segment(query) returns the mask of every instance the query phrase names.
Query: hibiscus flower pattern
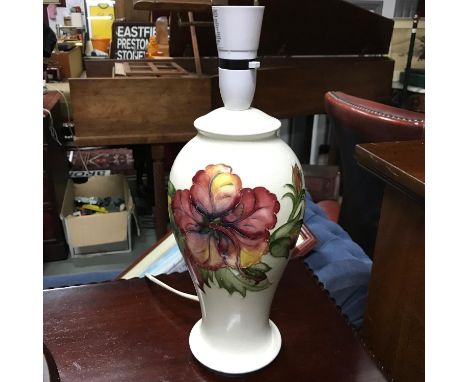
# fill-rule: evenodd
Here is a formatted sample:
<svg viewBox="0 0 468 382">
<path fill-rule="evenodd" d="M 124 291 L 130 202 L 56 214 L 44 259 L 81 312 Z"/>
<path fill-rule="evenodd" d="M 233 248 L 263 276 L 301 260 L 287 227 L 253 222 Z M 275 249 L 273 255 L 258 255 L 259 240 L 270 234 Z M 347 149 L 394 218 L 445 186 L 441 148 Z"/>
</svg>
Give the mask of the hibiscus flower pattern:
<svg viewBox="0 0 468 382">
<path fill-rule="evenodd" d="M 221 164 L 208 166 L 203 170 L 198 171 L 193 178 L 193 184 L 190 190 L 177 190 L 173 198 L 171 207 L 174 221 L 181 233 L 185 238 L 186 249 L 197 265 L 205 269 L 214 270 L 225 267 L 240 269 L 259 263 L 262 256 L 268 252 L 269 229 L 273 228 L 277 221 L 276 214 L 279 210 L 279 203 L 275 195 L 263 187 L 249 188 L 242 188 L 241 178 L 232 172 L 231 167 Z"/>
<path fill-rule="evenodd" d="M 280 206 L 276 196 L 264 187 L 243 188 L 241 178 L 232 171 L 231 167 L 224 164 L 210 164 L 203 170 L 199 170 L 192 179 L 192 185 L 190 189 L 176 190 L 169 181 L 169 212 L 172 228 L 190 272 L 202 290 L 216 279 L 220 287 L 226 289 L 229 293 L 238 292 L 244 296 L 247 290 L 253 291 L 265 289 L 270 285 L 266 273 L 271 269 L 261 258 L 270 252 L 270 231 L 275 227 Z M 285 256 L 290 252 L 287 248 Z"/>
</svg>

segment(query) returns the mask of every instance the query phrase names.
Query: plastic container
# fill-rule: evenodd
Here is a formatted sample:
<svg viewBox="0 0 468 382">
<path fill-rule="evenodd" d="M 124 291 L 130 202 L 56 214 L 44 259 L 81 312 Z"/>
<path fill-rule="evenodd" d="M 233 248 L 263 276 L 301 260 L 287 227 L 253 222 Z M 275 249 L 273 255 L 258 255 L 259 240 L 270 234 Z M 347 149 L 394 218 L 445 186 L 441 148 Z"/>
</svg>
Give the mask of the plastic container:
<svg viewBox="0 0 468 382">
<path fill-rule="evenodd" d="M 111 39 L 110 38 L 97 36 L 92 38 L 91 37 L 92 44 L 94 49 L 107 53 L 108 53 Z"/>
</svg>

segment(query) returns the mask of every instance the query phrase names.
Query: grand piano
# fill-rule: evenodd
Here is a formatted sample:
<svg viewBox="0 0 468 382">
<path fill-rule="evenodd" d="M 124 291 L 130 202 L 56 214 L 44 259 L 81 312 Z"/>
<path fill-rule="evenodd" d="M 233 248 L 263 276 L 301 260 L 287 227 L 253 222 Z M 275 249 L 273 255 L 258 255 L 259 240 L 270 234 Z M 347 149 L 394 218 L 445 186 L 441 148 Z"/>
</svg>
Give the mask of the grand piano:
<svg viewBox="0 0 468 382">
<path fill-rule="evenodd" d="M 147 144 L 152 146 L 155 196 L 155 223 L 157 236 L 161 238 L 168 228 L 167 203 L 164 179 L 164 144 L 189 141 L 196 133 L 192 123 L 196 118 L 222 105 L 218 88 L 217 65 L 217 53 L 210 6 L 211 1 L 203 0 L 182 1 L 134 0 L 134 8 L 150 10 L 156 14 L 161 10 L 171 11 L 170 24 L 170 56 L 167 60 L 178 64 L 193 75 L 176 78 L 113 78 L 113 69 L 117 60 L 89 60 L 85 62 L 87 78 L 69 79 L 75 131 L 75 143 L 80 146 L 124 145 Z M 391 100 L 394 61 L 385 56 L 388 52 L 393 29 L 393 21 L 340 0 L 267 0 L 258 3 L 266 6 L 265 10 L 258 54 L 261 66 L 257 73 L 257 88 L 252 105 L 278 118 L 290 118 L 324 113 L 324 94 L 333 89 L 385 103 Z M 202 75 L 195 75 L 192 41 L 187 15 L 189 11 L 193 11 Z M 244 5 L 254 3 L 245 1 L 230 1 L 229 5 Z"/>
</svg>

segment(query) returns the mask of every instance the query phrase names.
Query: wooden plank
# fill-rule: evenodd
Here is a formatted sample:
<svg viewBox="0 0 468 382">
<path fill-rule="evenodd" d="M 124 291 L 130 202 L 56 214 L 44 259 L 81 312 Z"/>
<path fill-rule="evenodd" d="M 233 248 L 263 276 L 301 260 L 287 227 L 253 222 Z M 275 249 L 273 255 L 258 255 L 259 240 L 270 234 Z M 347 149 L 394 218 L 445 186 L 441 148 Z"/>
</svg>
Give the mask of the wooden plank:
<svg viewBox="0 0 468 382">
<path fill-rule="evenodd" d="M 196 30 L 194 25 L 190 25 L 190 30 L 192 46 L 194 59 L 195 60 L 196 74 L 198 75 L 202 75 L 202 71 L 199 52 L 197 35 Z M 194 23 L 194 19 L 193 12 L 188 12 L 189 23 L 192 24 Z"/>
<path fill-rule="evenodd" d="M 360 145 L 356 147 L 356 158 L 362 166 L 386 182 L 373 260 L 373 264 L 369 287 L 369 292 L 362 332 L 363 337 L 368 347 L 383 366 L 385 371 L 398 381 L 405 382 L 424 382 L 424 295 L 425 231 L 424 190 L 425 182 L 424 144 L 418 141 L 408 141 Z"/>
<path fill-rule="evenodd" d="M 130 60 L 106 59 L 86 58 L 84 60 L 87 78 L 98 78 L 111 77 L 112 68 L 115 63 L 122 63 Z M 137 62 L 153 62 L 156 60 L 159 62 L 177 62 L 183 69 L 195 73 L 194 59 L 191 57 L 177 57 L 173 58 L 167 57 L 154 57 L 150 59 L 148 57 Z M 201 58 L 203 69 L 205 75 L 217 75 L 218 71 L 218 62 L 217 58 Z M 282 62 L 285 59 L 281 59 Z"/>
<path fill-rule="evenodd" d="M 125 78 L 74 79 L 70 81 L 70 90 L 74 113 L 75 129 L 75 134 L 78 140 L 85 137 L 106 137 L 103 141 L 108 142 L 117 139 L 112 137 L 141 136 L 143 140 L 151 140 L 159 136 L 166 142 L 179 141 L 181 135 L 189 136 L 196 134 L 192 123 L 196 118 L 207 113 L 211 110 L 211 96 L 210 79 L 205 77 L 197 78 L 193 77 L 171 78 Z"/>
<path fill-rule="evenodd" d="M 152 134 L 137 134 L 113 135 L 111 136 L 107 135 L 103 136 L 95 135 L 75 137 L 74 141 L 76 145 L 82 147 L 108 145 L 129 145 L 142 144 L 165 143 L 187 142 L 196 135 L 196 129 L 193 127 L 186 132 L 175 133 L 163 131 Z"/>
<path fill-rule="evenodd" d="M 115 141 L 116 137 L 131 136 L 134 143 L 137 135 L 141 135 L 140 141 L 157 142 L 152 139 L 161 134 L 166 141 L 168 133 L 150 126 L 165 126 L 173 128 L 169 134 L 194 133 L 193 122 L 196 118 L 223 104 L 219 92 L 216 59 L 205 59 L 203 61 L 203 69 L 213 75 L 200 78 L 151 79 L 123 78 L 119 79 L 103 78 L 71 79 L 70 86 L 78 141 L 92 137 L 109 137 L 99 144 Z M 278 118 L 283 118 L 324 113 L 324 94 L 330 90 L 340 90 L 353 95 L 381 102 L 391 101 L 393 60 L 386 58 L 341 58 L 318 57 L 288 58 L 265 57 L 257 74 L 257 88 L 253 106 L 258 108 Z M 111 68 L 118 61 L 112 60 L 104 62 L 89 62 L 94 75 L 111 75 Z M 175 58 L 176 63 L 188 71 L 195 70 L 192 58 Z M 181 124 L 170 120 L 170 115 L 176 115 Z"/>
<path fill-rule="evenodd" d="M 406 194 L 388 185 L 386 185 L 374 255 L 368 298 L 362 332 L 366 344 L 377 360 L 383 365 L 385 372 L 391 375 L 398 382 L 424 382 L 424 315 L 424 292 L 425 288 L 424 265 L 425 261 L 424 232 L 424 206 L 417 203 Z"/>
<path fill-rule="evenodd" d="M 393 61 L 388 59 L 336 58 L 319 58 L 292 66 L 286 65 L 282 67 L 262 68 L 257 72 L 257 88 L 253 102 L 253 106 L 278 118 L 286 118 L 303 115 L 321 114 L 325 113 L 324 106 L 324 96 L 327 91 L 338 90 L 360 97 L 382 102 L 388 102 L 391 98 L 392 85 Z"/>
</svg>

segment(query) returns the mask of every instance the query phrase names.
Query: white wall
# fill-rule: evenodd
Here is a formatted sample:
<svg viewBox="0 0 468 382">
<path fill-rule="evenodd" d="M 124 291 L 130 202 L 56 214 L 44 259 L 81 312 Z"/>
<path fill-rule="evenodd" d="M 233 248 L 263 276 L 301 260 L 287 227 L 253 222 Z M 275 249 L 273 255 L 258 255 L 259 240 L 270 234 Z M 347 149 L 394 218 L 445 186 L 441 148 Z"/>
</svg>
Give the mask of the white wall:
<svg viewBox="0 0 468 382">
<path fill-rule="evenodd" d="M 389 18 L 393 18 L 395 12 L 396 0 L 384 0 L 382 14 L 382 16 Z"/>
<path fill-rule="evenodd" d="M 84 26 L 86 25 L 85 14 L 84 16 L 85 4 L 85 0 L 66 0 L 66 7 L 56 7 L 57 13 L 55 21 L 49 17 L 49 25 L 52 30 L 57 34 L 56 26 L 57 24 L 63 26 L 64 24 L 64 16 L 70 16 L 70 8 L 77 6 L 81 7 L 82 13 L 82 21 Z M 51 8 L 51 5 L 47 6 Z"/>
</svg>

